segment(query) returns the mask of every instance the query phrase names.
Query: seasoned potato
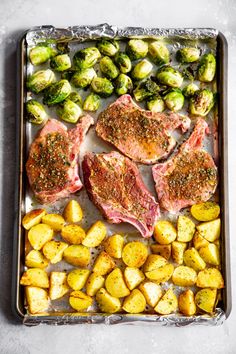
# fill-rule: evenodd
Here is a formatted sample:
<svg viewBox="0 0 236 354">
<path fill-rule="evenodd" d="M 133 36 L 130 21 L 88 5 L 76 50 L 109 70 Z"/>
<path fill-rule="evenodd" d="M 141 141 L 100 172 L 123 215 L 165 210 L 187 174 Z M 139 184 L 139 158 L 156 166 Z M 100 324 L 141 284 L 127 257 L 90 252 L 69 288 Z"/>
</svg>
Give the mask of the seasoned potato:
<svg viewBox="0 0 236 354">
<path fill-rule="evenodd" d="M 151 280 L 153 280 L 157 283 L 162 283 L 168 281 L 171 277 L 173 273 L 174 269 L 174 266 L 171 264 L 166 264 L 162 266 L 161 266 L 158 268 L 151 271 L 145 272 L 146 277 Z"/>
<path fill-rule="evenodd" d="M 193 238 L 193 243 L 194 247 L 198 250 L 202 247 L 204 247 L 208 245 L 209 244 L 209 240 L 208 242 L 198 231 L 196 231 Z"/>
<path fill-rule="evenodd" d="M 111 257 L 104 251 L 102 251 L 98 256 L 95 261 L 93 269 L 93 272 L 99 275 L 104 275 L 108 273 L 114 268 L 115 268 L 115 263 Z"/>
<path fill-rule="evenodd" d="M 192 290 L 189 289 L 184 291 L 179 295 L 178 299 L 178 303 L 179 311 L 185 315 L 187 316 L 191 316 L 195 314 L 196 312 L 196 307 L 194 299 L 194 294 Z"/>
<path fill-rule="evenodd" d="M 146 306 L 146 300 L 144 296 L 140 290 L 136 289 L 134 289 L 125 299 L 122 307 L 126 312 L 136 314 L 134 313 L 139 313 L 144 311 Z"/>
<path fill-rule="evenodd" d="M 68 244 L 64 242 L 58 241 L 49 241 L 43 246 L 43 250 L 42 250 L 45 257 L 53 264 L 55 264 L 61 261 L 65 250 L 68 246 Z"/>
<path fill-rule="evenodd" d="M 61 231 L 61 235 L 64 240 L 72 244 L 77 245 L 81 244 L 84 239 L 86 236 L 85 232 L 81 226 L 73 224 L 69 224 L 69 225 L 64 226 Z"/>
<path fill-rule="evenodd" d="M 44 312 L 48 309 L 49 305 L 49 301 L 48 294 L 46 290 L 38 287 L 31 286 L 27 286 L 25 290 L 26 298 L 28 306 L 28 309 L 31 314 L 35 314 L 39 313 Z"/>
<path fill-rule="evenodd" d="M 165 245 L 155 244 L 150 245 L 152 253 L 159 255 L 163 257 L 167 260 L 169 260 L 169 259 L 171 255 L 171 244 Z"/>
<path fill-rule="evenodd" d="M 145 273 L 151 271 L 152 271 L 166 264 L 167 264 L 167 260 L 163 257 L 159 255 L 153 254 L 149 254 L 151 255 L 148 255 L 147 259 L 143 266 L 143 270 Z"/>
<path fill-rule="evenodd" d="M 84 287 L 89 275 L 90 271 L 87 269 L 74 269 L 68 274 L 67 278 L 67 282 L 70 287 L 74 290 L 80 290 Z"/>
<path fill-rule="evenodd" d="M 175 240 L 177 235 L 176 229 L 175 228 L 171 222 L 163 220 L 161 220 L 157 222 L 154 228 L 154 237 L 157 242 L 161 244 L 169 244 Z"/>
<path fill-rule="evenodd" d="M 92 305 L 93 301 L 92 297 L 91 297 L 87 295 L 81 291 L 77 290 L 79 291 L 73 291 L 70 295 L 69 300 L 70 306 L 74 309 L 79 312 L 85 310 Z"/>
<path fill-rule="evenodd" d="M 121 303 L 119 299 L 112 296 L 103 288 L 100 288 L 96 294 L 96 300 L 101 311 L 107 313 L 115 313 L 121 310 Z"/>
<path fill-rule="evenodd" d="M 80 205 L 79 204 L 76 200 L 70 200 L 65 207 L 63 213 L 64 219 L 65 217 L 66 222 L 71 223 L 76 223 L 81 221 L 83 217 L 83 212 Z"/>
<path fill-rule="evenodd" d="M 215 309 L 217 294 L 217 290 L 215 289 L 205 288 L 207 289 L 202 289 L 196 293 L 195 297 L 195 301 L 198 308 L 208 313 L 213 313 Z"/>
<path fill-rule="evenodd" d="M 23 217 L 22 224 L 25 229 L 28 230 L 32 227 L 40 223 L 42 219 L 42 217 L 46 214 L 46 210 L 44 209 L 36 209 L 29 212 Z"/>
<path fill-rule="evenodd" d="M 169 288 L 165 293 L 161 299 L 157 304 L 154 309 L 157 313 L 164 315 L 167 315 L 177 310 L 178 306 L 178 302 L 177 298 L 172 289 L 173 288 Z"/>
<path fill-rule="evenodd" d="M 84 267 L 88 265 L 90 261 L 90 252 L 88 248 L 82 245 L 71 245 L 65 249 L 63 256 L 66 262 L 67 262 L 75 266 L 79 266 Z"/>
<path fill-rule="evenodd" d="M 191 213 L 194 218 L 199 221 L 210 221 L 215 219 L 219 216 L 220 212 L 220 208 L 218 204 L 214 202 L 208 201 L 209 202 L 205 202 L 193 205 L 191 208 Z"/>
<path fill-rule="evenodd" d="M 187 244 L 186 243 L 177 241 L 173 241 L 171 245 L 172 249 L 172 257 L 174 262 L 178 264 L 183 264 L 183 258 L 184 252 L 186 249 L 187 248 Z"/>
<path fill-rule="evenodd" d="M 121 235 L 117 234 L 115 234 L 108 238 L 104 241 L 104 248 L 105 250 L 111 257 L 119 259 L 122 257 L 122 251 L 124 243 L 124 239 Z"/>
<path fill-rule="evenodd" d="M 48 288 L 49 286 L 49 281 L 47 272 L 45 270 L 38 268 L 31 268 L 26 271 L 23 274 L 20 281 L 20 284 L 26 286 L 30 286 L 44 288 Z"/>
<path fill-rule="evenodd" d="M 54 234 L 53 230 L 49 225 L 43 224 L 37 224 L 30 229 L 28 233 L 28 239 L 31 245 L 35 250 L 39 250 L 43 247 L 45 243 L 49 241 L 53 238 L 53 234 Z"/>
<path fill-rule="evenodd" d="M 69 290 L 69 288 L 66 281 L 67 277 L 65 272 L 51 272 L 50 277 L 50 284 L 49 295 L 51 300 L 54 300 L 63 297 Z"/>
<path fill-rule="evenodd" d="M 27 255 L 25 261 L 26 266 L 30 268 L 40 268 L 42 269 L 48 266 L 49 262 L 43 255 L 40 251 L 36 250 L 31 250 Z"/>
<path fill-rule="evenodd" d="M 147 304 L 151 306 L 151 307 L 155 307 L 157 303 L 160 299 L 162 296 L 162 290 L 161 286 L 153 282 L 149 281 L 146 281 L 141 284 L 140 283 L 139 289 L 143 294 L 145 297 Z"/>
<path fill-rule="evenodd" d="M 129 290 L 132 290 L 138 286 L 145 278 L 144 274 L 143 273 L 139 268 L 131 267 L 126 267 L 124 271 L 124 278 Z"/>
<path fill-rule="evenodd" d="M 118 298 L 126 296 L 130 294 L 130 292 L 124 280 L 124 278 L 122 272 L 119 268 L 115 268 L 107 277 L 105 281 L 105 286 L 107 291 L 113 296 Z"/>
<path fill-rule="evenodd" d="M 184 252 L 184 262 L 187 266 L 192 268 L 196 271 L 198 272 L 199 271 L 205 269 L 206 265 L 205 261 L 203 260 L 196 249 L 192 247 Z"/>
<path fill-rule="evenodd" d="M 138 241 L 134 241 L 127 243 L 123 249 L 122 254 L 122 258 L 125 264 L 130 267 L 136 267 L 138 268 L 142 266 L 145 262 L 148 255 L 148 250 L 146 246 L 142 243 Z"/>
<path fill-rule="evenodd" d="M 92 296 L 96 295 L 97 291 L 103 287 L 105 283 L 105 278 L 101 275 L 95 274 L 97 273 L 92 273 L 89 277 L 86 284 L 86 291 L 87 295 Z"/>
<path fill-rule="evenodd" d="M 216 219 L 216 220 L 211 221 L 200 224 L 197 227 L 198 232 L 207 240 L 210 242 L 214 242 L 215 241 L 220 237 L 220 231 L 221 223 L 220 219 Z"/>
<path fill-rule="evenodd" d="M 176 268 L 175 269 L 172 276 L 172 280 L 175 285 L 180 286 L 186 287 L 187 286 L 193 286 L 196 282 L 197 278 L 197 274 L 195 270 L 187 266 L 180 266 Z"/>
<path fill-rule="evenodd" d="M 214 242 L 214 243 L 218 248 L 219 250 L 220 248 L 220 240 L 219 239 Z"/>
<path fill-rule="evenodd" d="M 65 224 L 65 220 L 64 219 L 61 215 L 57 214 L 47 214 L 41 218 L 43 223 L 48 225 L 56 232 L 60 231 Z"/>
<path fill-rule="evenodd" d="M 208 268 L 201 271 L 199 272 L 197 278 L 196 285 L 201 288 L 215 288 L 219 289 L 224 287 L 224 281 L 221 273 L 218 269 L 214 268 Z"/>
<path fill-rule="evenodd" d="M 206 263 L 213 265 L 219 265 L 220 263 L 220 258 L 219 249 L 215 244 L 211 243 L 212 244 L 209 244 L 205 247 L 200 248 L 199 251 L 200 256 L 203 258 Z"/>
<path fill-rule="evenodd" d="M 101 221 L 98 221 L 94 223 L 87 232 L 86 236 L 82 242 L 83 245 L 87 247 L 96 247 L 101 244 L 101 243 L 106 236 L 107 232 L 105 224 Z"/>
<path fill-rule="evenodd" d="M 178 217 L 177 226 L 177 241 L 184 242 L 190 242 L 192 239 L 195 232 L 195 225 L 193 221 L 189 218 L 185 216 L 181 215 Z"/>
</svg>

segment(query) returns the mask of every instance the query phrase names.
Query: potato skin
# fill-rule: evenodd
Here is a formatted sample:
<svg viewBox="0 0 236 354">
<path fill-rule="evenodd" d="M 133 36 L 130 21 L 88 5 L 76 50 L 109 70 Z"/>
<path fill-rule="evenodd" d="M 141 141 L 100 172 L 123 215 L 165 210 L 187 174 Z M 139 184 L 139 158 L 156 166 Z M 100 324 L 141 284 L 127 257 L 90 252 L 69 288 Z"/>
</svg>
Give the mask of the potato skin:
<svg viewBox="0 0 236 354">
<path fill-rule="evenodd" d="M 167 260 L 163 257 L 155 254 L 151 254 L 147 257 L 146 261 L 143 266 L 143 270 L 145 273 L 148 272 L 152 271 L 163 266 L 167 264 Z"/>
<path fill-rule="evenodd" d="M 210 221 L 215 219 L 219 216 L 220 212 L 220 208 L 218 204 L 214 202 L 208 201 L 209 202 L 205 202 L 193 205 L 191 208 L 191 213 L 194 218 L 199 221 Z"/>
<path fill-rule="evenodd" d="M 196 284 L 198 287 L 203 288 L 213 288 L 220 289 L 224 287 L 224 281 L 221 273 L 218 269 L 214 268 L 206 268 L 198 273 Z"/>
<path fill-rule="evenodd" d="M 157 303 L 163 295 L 161 286 L 153 282 L 147 280 L 140 284 L 139 289 L 143 294 L 146 300 L 147 304 L 151 306 L 151 307 L 155 307 Z"/>
<path fill-rule="evenodd" d="M 93 272 L 99 275 L 104 275 L 108 273 L 113 269 L 115 268 L 115 263 L 111 257 L 104 251 L 102 251 L 98 256 L 95 261 L 93 269 Z"/>
<path fill-rule="evenodd" d="M 136 267 L 138 268 L 142 266 L 145 262 L 147 258 L 148 254 L 148 250 L 146 246 L 142 243 L 138 241 L 134 241 L 127 243 L 124 247 L 122 253 L 122 259 L 127 266 L 132 267 Z"/>
<path fill-rule="evenodd" d="M 66 222 L 71 223 L 76 223 L 81 221 L 83 217 L 83 212 L 81 207 L 79 203 L 75 200 L 70 200 L 65 207 L 63 213 L 64 219 L 65 217 Z"/>
<path fill-rule="evenodd" d="M 211 265 L 216 265 L 214 266 L 220 265 L 220 258 L 219 249 L 216 244 L 211 243 L 204 247 L 202 247 L 199 249 L 199 253 L 205 262 Z"/>
<path fill-rule="evenodd" d="M 96 300 L 101 311 L 107 313 L 115 313 L 121 310 L 121 302 L 119 299 L 112 296 L 103 288 L 100 288 L 96 294 Z"/>
<path fill-rule="evenodd" d="M 175 269 L 172 276 L 172 280 L 175 285 L 180 286 L 184 286 L 182 287 L 189 286 L 193 286 L 196 282 L 197 278 L 197 274 L 195 270 L 187 266 L 180 266 L 176 268 Z"/>
<path fill-rule="evenodd" d="M 44 312 L 48 309 L 49 305 L 49 301 L 48 294 L 46 290 L 38 287 L 31 286 L 27 286 L 25 290 L 27 305 L 28 303 L 28 309 L 31 314 L 35 314 Z"/>
<path fill-rule="evenodd" d="M 184 257 L 183 255 L 184 262 L 187 266 L 192 268 L 196 271 L 198 272 L 199 271 L 205 269 L 206 265 L 205 261 L 202 259 L 199 253 L 194 247 L 190 248 L 184 252 Z"/>
<path fill-rule="evenodd" d="M 165 245 L 155 244 L 150 245 L 152 253 L 159 255 L 163 257 L 167 260 L 169 260 L 169 259 L 171 255 L 171 244 Z"/>
<path fill-rule="evenodd" d="M 47 272 L 45 270 L 38 268 L 29 268 L 28 270 L 23 273 L 22 278 L 21 276 L 20 284 L 26 286 L 30 286 L 42 288 L 48 288 L 49 286 L 49 280 Z"/>
<path fill-rule="evenodd" d="M 82 245 L 70 245 L 70 246 L 66 248 L 64 252 L 63 257 L 65 260 L 67 262 L 75 266 L 78 266 L 85 267 L 89 264 L 90 260 L 90 252 L 88 248 Z"/>
<path fill-rule="evenodd" d="M 50 282 L 49 295 L 51 300 L 55 300 L 64 296 L 69 290 L 66 279 L 67 277 L 65 272 L 51 272 L 50 277 Z"/>
<path fill-rule="evenodd" d="M 118 233 L 107 238 L 104 242 L 104 248 L 107 253 L 112 257 L 118 259 L 120 259 L 122 256 L 122 251 L 124 244 L 124 238 L 120 235 Z"/>
<path fill-rule="evenodd" d="M 82 244 L 87 247 L 95 247 L 99 246 L 105 237 L 106 237 L 107 231 L 105 224 L 101 221 L 98 221 L 94 223 L 87 232 L 86 237 L 83 239 Z"/>
<path fill-rule="evenodd" d="M 189 289 L 184 291 L 179 295 L 178 299 L 178 303 L 179 311 L 185 315 L 187 316 L 191 316 L 195 314 L 196 312 L 196 307 L 194 298 L 194 294 L 192 290 Z"/>
<path fill-rule="evenodd" d="M 177 226 L 177 241 L 184 242 L 190 242 L 192 239 L 195 232 L 195 225 L 193 221 L 189 218 L 183 215 L 181 215 L 178 217 Z"/>
<path fill-rule="evenodd" d="M 22 226 L 27 230 L 28 230 L 32 227 L 40 223 L 42 219 L 43 216 L 46 215 L 46 210 L 44 209 L 34 209 L 27 213 L 23 218 L 22 222 Z"/>
<path fill-rule="evenodd" d="M 217 291 L 216 289 L 204 288 L 206 289 L 202 289 L 196 293 L 195 298 L 195 302 L 198 308 L 203 311 L 209 313 L 213 313 L 215 308 L 217 295 Z"/>
<path fill-rule="evenodd" d="M 74 290 L 81 290 L 84 286 L 89 276 L 90 272 L 88 269 L 75 269 L 71 271 L 70 271 L 68 275 L 67 276 L 67 282 L 70 287 Z"/>
<path fill-rule="evenodd" d="M 149 272 L 145 272 L 146 277 L 151 280 L 155 281 L 157 284 L 165 282 L 169 280 L 173 274 L 174 268 L 173 264 L 168 263 L 166 264 Z"/>
<path fill-rule="evenodd" d="M 202 247 L 204 247 L 208 245 L 209 244 L 209 240 L 208 242 L 198 231 L 196 231 L 194 236 L 193 239 L 193 244 L 196 249 L 197 250 L 198 250 Z"/>
<path fill-rule="evenodd" d="M 211 242 L 215 242 L 220 236 L 221 221 L 219 218 L 212 221 L 210 221 L 197 225 L 197 229 L 200 234 L 208 241 Z"/>
<path fill-rule="evenodd" d="M 39 250 L 43 247 L 45 243 L 49 241 L 53 238 L 53 234 L 54 234 L 53 230 L 49 225 L 43 224 L 37 224 L 30 229 L 28 233 L 28 239 L 31 245 L 35 250 Z"/>
<path fill-rule="evenodd" d="M 95 296 L 98 290 L 104 287 L 105 282 L 105 278 L 101 275 L 95 274 L 97 273 L 92 273 L 89 277 L 86 283 L 86 291 L 87 295 L 91 296 Z"/>
<path fill-rule="evenodd" d="M 165 293 L 161 299 L 157 304 L 154 309 L 156 312 L 162 315 L 167 315 L 177 310 L 178 306 L 178 302 L 177 298 L 172 289 L 173 288 L 169 288 Z"/>
<path fill-rule="evenodd" d="M 77 245 L 81 244 L 84 239 L 86 236 L 85 232 L 81 226 L 74 224 L 70 224 L 65 226 L 64 226 L 61 231 L 61 235 L 63 239 L 67 242 L 71 244 Z"/>
<path fill-rule="evenodd" d="M 64 242 L 58 241 L 54 241 L 54 240 L 46 243 L 43 247 L 43 253 L 46 258 L 53 264 L 55 264 L 61 261 L 65 250 L 68 246 L 68 244 Z"/>
<path fill-rule="evenodd" d="M 169 244 L 175 240 L 177 236 L 177 233 L 175 228 L 171 222 L 165 220 L 161 220 L 157 222 L 154 228 L 154 237 L 157 242 L 164 245 Z"/>
<path fill-rule="evenodd" d="M 123 274 L 120 268 L 115 268 L 107 277 L 105 281 L 105 285 L 106 289 L 112 296 L 117 298 L 124 297 L 130 294 L 130 292 L 124 280 Z"/>
<path fill-rule="evenodd" d="M 134 314 L 136 313 L 140 313 L 144 311 L 146 306 L 146 300 L 144 296 L 140 290 L 136 289 L 134 289 L 124 300 L 123 306 L 122 307 L 126 312 Z"/>
<path fill-rule="evenodd" d="M 27 255 L 25 261 L 26 266 L 29 268 L 39 268 L 43 269 L 47 267 L 49 263 L 49 262 L 43 255 L 40 251 L 35 250 L 31 250 Z"/>
<path fill-rule="evenodd" d="M 91 297 L 87 295 L 81 291 L 77 290 L 79 291 L 73 291 L 70 295 L 69 300 L 70 306 L 74 309 L 79 312 L 85 310 L 92 305 L 93 301 L 92 297 Z"/>
<path fill-rule="evenodd" d="M 187 244 L 183 242 L 175 241 L 173 241 L 171 245 L 172 251 L 172 258 L 175 263 L 179 264 L 183 264 L 184 254 L 185 249 L 186 251 L 187 245 Z"/>
<path fill-rule="evenodd" d="M 64 219 L 61 215 L 57 214 L 47 214 L 41 218 L 43 223 L 48 225 L 56 232 L 60 231 L 64 225 L 65 224 L 65 220 Z"/>
</svg>

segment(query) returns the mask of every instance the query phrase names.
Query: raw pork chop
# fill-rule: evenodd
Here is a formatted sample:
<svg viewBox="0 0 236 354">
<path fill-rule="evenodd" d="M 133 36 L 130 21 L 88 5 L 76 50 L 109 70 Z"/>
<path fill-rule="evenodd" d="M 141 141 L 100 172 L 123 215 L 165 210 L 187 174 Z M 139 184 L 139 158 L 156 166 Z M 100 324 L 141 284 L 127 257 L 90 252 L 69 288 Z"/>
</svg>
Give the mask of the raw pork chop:
<svg viewBox="0 0 236 354">
<path fill-rule="evenodd" d="M 163 158 L 167 157 L 176 144 L 175 139 L 168 133 L 179 127 L 185 132 L 190 126 L 190 118 L 173 113 L 156 113 L 144 110 L 135 104 L 130 95 L 123 95 L 100 114 L 98 120 L 96 127 L 97 134 L 104 140 L 112 144 L 124 154 L 132 159 L 132 160 L 146 164 L 151 164 L 156 162 Z"/>
<path fill-rule="evenodd" d="M 203 119 L 199 118 L 191 135 L 187 141 L 183 143 L 177 155 L 164 163 L 153 166 L 152 171 L 159 202 L 161 207 L 171 212 L 175 212 L 181 209 L 199 202 L 207 201 L 211 197 L 215 190 L 217 185 L 217 169 L 213 160 L 210 154 L 202 149 L 202 144 L 208 125 Z"/>
<path fill-rule="evenodd" d="M 159 206 L 144 184 L 137 166 L 131 161 L 119 153 L 114 151 L 110 153 L 97 154 L 87 153 L 84 158 L 82 165 L 84 177 L 84 182 L 90 198 L 94 203 L 102 212 L 105 217 L 112 223 L 128 222 L 134 226 L 139 230 L 143 237 L 149 237 L 153 234 L 154 225 L 159 215 Z"/>
<path fill-rule="evenodd" d="M 80 146 L 90 126 L 94 123 L 93 118 L 88 115 L 84 115 L 80 120 L 76 127 L 68 131 L 66 126 L 55 119 L 51 119 L 47 122 L 31 145 L 28 160 L 26 164 L 26 169 L 30 185 L 38 201 L 42 203 L 52 203 L 61 198 L 67 197 L 70 193 L 74 193 L 82 188 L 82 184 L 78 172 L 78 164 L 77 160 Z"/>
</svg>

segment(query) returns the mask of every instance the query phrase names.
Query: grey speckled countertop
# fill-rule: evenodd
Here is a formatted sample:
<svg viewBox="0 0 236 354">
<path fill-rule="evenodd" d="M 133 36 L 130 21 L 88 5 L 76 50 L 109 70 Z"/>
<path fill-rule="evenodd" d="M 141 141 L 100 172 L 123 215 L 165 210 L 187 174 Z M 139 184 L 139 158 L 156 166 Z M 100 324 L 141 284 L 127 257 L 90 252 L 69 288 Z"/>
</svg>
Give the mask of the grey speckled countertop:
<svg viewBox="0 0 236 354">
<path fill-rule="evenodd" d="M 235 192 L 236 168 L 235 150 L 236 146 L 236 0 L 200 0 L 196 1 L 182 0 L 174 1 L 142 0 L 83 0 L 72 0 L 65 3 L 54 0 L 0 0 L 0 63 L 1 67 L 0 76 L 0 129 L 1 167 L 0 171 L 1 201 L 0 225 L 1 229 L 0 252 L 0 354 L 35 354 L 40 353 L 57 354 L 66 353 L 107 354 L 182 353 L 232 354 L 236 352 L 236 239 L 235 235 L 236 225 L 236 196 Z M 63 27 L 71 25 L 105 23 L 123 26 L 174 27 L 214 27 L 222 31 L 225 35 L 229 44 L 229 132 L 228 140 L 229 150 L 230 223 L 231 235 L 231 258 L 233 293 L 233 308 L 230 316 L 223 326 L 215 327 L 199 327 L 173 328 L 149 326 L 129 326 L 82 325 L 72 326 L 41 326 L 28 328 L 16 322 L 10 310 L 10 300 L 12 253 L 12 242 L 14 210 L 15 145 L 16 91 L 16 44 L 21 32 L 34 25 L 50 24 Z"/>
</svg>

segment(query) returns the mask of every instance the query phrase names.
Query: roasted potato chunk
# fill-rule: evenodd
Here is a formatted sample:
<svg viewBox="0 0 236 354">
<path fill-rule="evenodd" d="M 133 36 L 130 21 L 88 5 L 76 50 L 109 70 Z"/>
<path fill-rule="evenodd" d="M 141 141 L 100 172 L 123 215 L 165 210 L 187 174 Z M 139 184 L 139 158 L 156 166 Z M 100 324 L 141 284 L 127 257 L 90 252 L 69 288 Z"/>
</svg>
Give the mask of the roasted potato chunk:
<svg viewBox="0 0 236 354">
<path fill-rule="evenodd" d="M 145 297 L 147 304 L 151 306 L 151 307 L 155 307 L 158 302 L 162 296 L 162 290 L 161 286 L 153 282 L 147 280 L 141 284 L 140 283 L 139 289 L 143 294 Z"/>
<path fill-rule="evenodd" d="M 177 233 L 175 228 L 171 222 L 163 220 L 161 220 L 157 222 L 154 228 L 154 237 L 157 242 L 161 244 L 169 244 L 175 240 L 177 236 Z"/>
<path fill-rule="evenodd" d="M 78 245 L 82 243 L 82 242 L 86 236 L 85 232 L 81 226 L 73 224 L 69 224 L 69 225 L 64 226 L 61 231 L 61 235 L 63 239 L 71 244 Z"/>
<path fill-rule="evenodd" d="M 95 274 L 97 273 L 92 273 L 89 277 L 86 284 L 86 291 L 87 295 L 92 296 L 96 295 L 97 291 L 103 287 L 105 283 L 105 278 L 101 275 Z"/>
<path fill-rule="evenodd" d="M 81 207 L 77 201 L 75 200 L 70 200 L 65 207 L 63 213 L 64 219 L 65 217 L 66 222 L 71 223 L 76 223 L 81 221 L 83 217 L 83 212 Z"/>
<path fill-rule="evenodd" d="M 138 286 L 145 278 L 144 274 L 143 273 L 139 268 L 131 267 L 126 267 L 124 271 L 124 278 L 129 290 L 132 290 Z"/>
<path fill-rule="evenodd" d="M 172 280 L 175 285 L 180 286 L 186 287 L 187 286 L 193 286 L 196 282 L 197 278 L 197 274 L 195 270 L 187 266 L 180 266 L 176 268 L 175 269 L 172 276 Z"/>
<path fill-rule="evenodd" d="M 95 247 L 99 246 L 105 237 L 106 237 L 107 231 L 105 224 L 101 221 L 97 221 L 91 226 L 86 235 L 86 236 L 82 242 L 83 245 L 87 247 Z"/>
<path fill-rule="evenodd" d="M 121 235 L 117 234 L 111 236 L 104 241 L 104 248 L 105 250 L 111 257 L 119 259 L 122 257 L 122 251 L 124 243 L 124 239 Z"/>
<path fill-rule="evenodd" d="M 41 218 L 43 223 L 48 225 L 56 232 L 60 231 L 63 227 L 65 225 L 65 221 L 64 219 L 61 215 L 57 214 L 47 214 Z"/>
<path fill-rule="evenodd" d="M 54 234 L 53 230 L 49 225 L 43 224 L 37 224 L 30 229 L 28 233 L 28 239 L 31 245 L 35 250 L 39 250 L 43 247 L 45 243 L 49 241 L 53 238 L 53 234 Z"/>
<path fill-rule="evenodd" d="M 121 303 L 119 299 L 112 296 L 103 288 L 100 288 L 96 294 L 96 300 L 101 311 L 107 313 L 115 313 L 121 310 Z"/>
<path fill-rule="evenodd" d="M 71 245 L 65 249 L 63 256 L 66 262 L 67 262 L 75 266 L 78 266 L 85 267 L 89 264 L 90 260 L 90 252 L 88 248 L 82 245 Z"/>
<path fill-rule="evenodd" d="M 165 245 L 155 244 L 150 245 L 152 253 L 159 255 L 163 257 L 167 260 L 169 260 L 169 259 L 171 255 L 171 244 Z"/>
<path fill-rule="evenodd" d="M 90 272 L 88 269 L 74 269 L 68 274 L 67 278 L 67 282 L 70 287 L 74 290 L 80 290 L 84 287 L 89 276 Z"/>
<path fill-rule="evenodd" d="M 194 218 L 199 221 L 210 221 L 215 219 L 219 216 L 220 212 L 220 208 L 218 204 L 214 202 L 208 201 L 209 202 L 205 202 L 193 205 L 191 208 L 191 213 Z"/>
<path fill-rule="evenodd" d="M 154 309 L 157 313 L 164 315 L 167 315 L 177 310 L 178 306 L 178 302 L 177 298 L 172 289 L 173 288 L 169 288 L 165 293 L 161 299 L 157 304 Z"/>
<path fill-rule="evenodd" d="M 26 271 L 23 274 L 20 281 L 20 284 L 26 286 L 30 286 L 44 288 L 48 288 L 49 286 L 49 281 L 47 272 L 45 270 L 38 268 L 31 268 Z"/>
<path fill-rule="evenodd" d="M 77 290 L 79 291 L 73 291 L 70 295 L 69 300 L 70 306 L 74 309 L 79 312 L 85 310 L 92 305 L 93 301 L 92 297 L 91 297 L 87 295 L 81 291 Z"/>
<path fill-rule="evenodd" d="M 108 273 L 114 268 L 115 268 L 115 263 L 111 257 L 104 251 L 102 251 L 98 256 L 95 261 L 93 269 L 93 272 L 99 275 L 104 275 Z"/>
<path fill-rule="evenodd" d="M 30 268 L 40 268 L 42 269 L 48 266 L 49 262 L 43 255 L 40 251 L 35 250 L 31 250 L 27 255 L 25 261 L 26 266 Z"/>
<path fill-rule="evenodd" d="M 27 286 L 25 290 L 26 298 L 28 306 L 28 309 L 31 314 L 35 314 L 44 312 L 48 309 L 49 303 L 49 301 L 48 294 L 46 290 L 38 287 L 31 286 Z"/>
<path fill-rule="evenodd" d="M 191 316 L 195 314 L 196 312 L 196 307 L 194 299 L 194 294 L 192 290 L 189 289 L 184 291 L 179 295 L 178 299 L 178 303 L 179 311 L 185 315 L 187 316 Z"/>
<path fill-rule="evenodd" d="M 172 251 L 172 257 L 174 262 L 178 264 L 183 264 L 183 259 L 184 251 L 186 250 L 187 246 L 187 244 L 183 242 L 175 241 L 173 241 L 171 245 Z"/>
<path fill-rule="evenodd" d="M 151 271 L 152 271 L 162 266 L 167 264 L 167 260 L 163 257 L 155 254 L 151 254 L 149 255 L 148 255 L 147 259 L 143 266 L 143 270 L 145 273 Z"/>
<path fill-rule="evenodd" d="M 124 297 L 130 294 L 130 292 L 124 280 L 124 278 L 121 270 L 119 269 L 121 268 L 115 268 L 107 277 L 105 281 L 105 286 L 107 291 L 113 296 L 118 298 L 123 297 Z"/>
<path fill-rule="evenodd" d="M 205 261 L 203 260 L 196 249 L 192 247 L 184 252 L 184 263 L 188 266 L 192 268 L 196 271 L 198 272 L 199 271 L 205 269 L 206 265 Z"/>
<path fill-rule="evenodd" d="M 208 242 L 198 231 L 196 231 L 194 236 L 193 239 L 193 243 L 194 247 L 198 250 L 202 247 L 204 247 L 208 245 L 209 244 L 209 240 Z"/>
<path fill-rule="evenodd" d="M 133 241 L 128 243 L 127 243 L 123 249 L 122 254 L 122 258 L 125 264 L 130 267 L 136 267 L 138 268 L 142 266 L 145 262 L 147 258 L 148 254 L 148 250 L 146 246 L 142 243 L 138 241 Z"/>
<path fill-rule="evenodd" d="M 219 218 L 218 219 L 200 224 L 197 227 L 198 232 L 204 237 L 207 241 L 212 242 L 216 241 L 220 236 L 220 234 L 221 222 Z"/>
<path fill-rule="evenodd" d="M 215 244 L 211 243 L 206 246 L 199 249 L 199 253 L 202 258 L 206 263 L 217 266 L 218 265 L 220 264 L 220 258 L 219 249 Z"/>
<path fill-rule="evenodd" d="M 144 311 L 146 306 L 146 300 L 144 296 L 140 290 L 136 289 L 134 289 L 125 299 L 122 307 L 126 312 L 135 314 L 136 313 L 140 313 Z"/>
<path fill-rule="evenodd" d="M 189 218 L 185 216 L 181 215 L 178 217 L 177 226 L 177 241 L 184 242 L 190 242 L 192 239 L 195 232 L 195 225 L 193 221 Z"/>
<path fill-rule="evenodd" d="M 224 281 L 221 273 L 218 269 L 214 268 L 208 268 L 199 272 L 197 278 L 196 285 L 201 288 L 215 288 L 219 289 L 224 287 Z"/>
<path fill-rule="evenodd" d="M 51 300 L 55 300 L 64 296 L 69 290 L 69 288 L 66 281 L 67 277 L 65 272 L 51 272 L 50 277 L 50 284 L 49 295 Z"/>
<path fill-rule="evenodd" d="M 174 266 L 171 264 L 166 264 L 162 266 L 161 266 L 158 268 L 151 271 L 145 272 L 146 277 L 151 280 L 154 280 L 157 284 L 162 283 L 168 281 L 171 277 L 173 273 L 174 269 Z"/>
<path fill-rule="evenodd" d="M 195 298 L 195 300 L 197 307 L 205 312 L 209 313 L 213 313 L 215 309 L 216 302 L 217 296 L 217 290 L 215 289 L 205 288 L 207 289 L 202 289 L 196 293 Z"/>
<path fill-rule="evenodd" d="M 28 230 L 32 227 L 40 223 L 42 219 L 42 217 L 46 214 L 46 210 L 44 209 L 36 209 L 29 212 L 23 217 L 22 224 L 25 229 Z"/>
<path fill-rule="evenodd" d="M 63 257 L 63 254 L 65 250 L 68 246 L 68 244 L 64 242 L 58 241 L 49 241 L 43 246 L 43 250 L 42 250 L 45 257 L 53 264 L 55 264 L 61 261 Z"/>
</svg>

